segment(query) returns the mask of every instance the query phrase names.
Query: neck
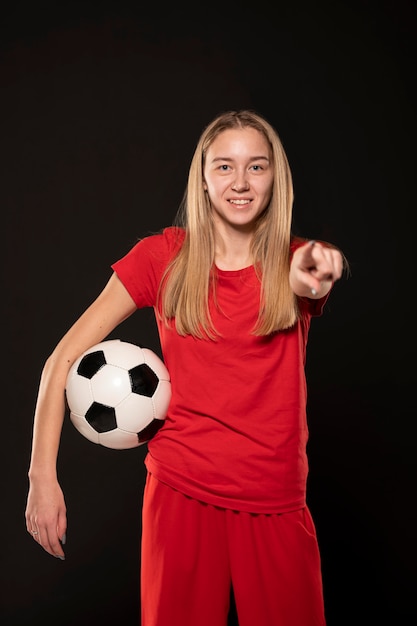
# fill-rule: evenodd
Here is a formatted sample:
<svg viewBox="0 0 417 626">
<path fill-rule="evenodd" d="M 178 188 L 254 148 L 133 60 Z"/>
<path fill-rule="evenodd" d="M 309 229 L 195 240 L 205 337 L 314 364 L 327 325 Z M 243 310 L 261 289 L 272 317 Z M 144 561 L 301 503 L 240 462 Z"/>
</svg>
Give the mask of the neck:
<svg viewBox="0 0 417 626">
<path fill-rule="evenodd" d="M 237 270 L 250 266 L 253 262 L 250 250 L 250 246 L 251 238 L 246 235 L 245 236 L 221 237 L 216 237 L 215 262 L 216 266 L 220 269 L 228 271 Z"/>
</svg>

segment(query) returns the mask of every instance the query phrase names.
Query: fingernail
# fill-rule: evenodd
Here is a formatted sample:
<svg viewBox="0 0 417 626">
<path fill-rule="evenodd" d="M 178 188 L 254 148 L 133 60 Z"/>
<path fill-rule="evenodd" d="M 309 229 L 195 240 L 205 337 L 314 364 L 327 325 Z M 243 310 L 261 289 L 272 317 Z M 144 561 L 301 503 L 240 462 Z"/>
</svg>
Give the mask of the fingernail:
<svg viewBox="0 0 417 626">
<path fill-rule="evenodd" d="M 317 291 L 313 288 L 312 287 L 311 292 L 313 296 L 317 295 Z"/>
<path fill-rule="evenodd" d="M 66 541 L 66 533 L 64 533 L 61 540 L 62 545 L 65 545 Z"/>
<path fill-rule="evenodd" d="M 57 555 L 55 555 L 55 557 L 61 560 L 65 560 L 65 556 Z"/>
</svg>

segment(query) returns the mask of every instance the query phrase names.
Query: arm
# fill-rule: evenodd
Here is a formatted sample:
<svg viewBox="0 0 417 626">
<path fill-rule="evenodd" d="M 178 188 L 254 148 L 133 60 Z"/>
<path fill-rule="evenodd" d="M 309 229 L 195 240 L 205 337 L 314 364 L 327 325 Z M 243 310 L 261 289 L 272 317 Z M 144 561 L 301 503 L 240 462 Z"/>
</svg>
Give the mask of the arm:
<svg viewBox="0 0 417 626">
<path fill-rule="evenodd" d="M 336 248 L 324 245 L 318 242 L 311 241 L 296 249 L 293 255 L 290 268 L 290 285 L 294 292 L 297 296 L 318 299 L 324 297 L 330 290 L 333 283 L 341 277 L 343 271 L 344 261 L 342 253 Z"/>
<path fill-rule="evenodd" d="M 28 532 L 37 531 L 33 536 L 47 552 L 59 558 L 65 558 L 62 546 L 66 528 L 66 509 L 63 495 L 57 479 L 56 465 L 62 428 L 65 412 L 65 388 L 68 372 L 74 361 L 88 348 L 101 341 L 118 325 L 136 310 L 135 303 L 117 276 L 113 274 L 99 296 L 79 318 L 63 337 L 47 360 L 42 372 L 34 418 L 32 450 L 29 472 L 29 491 L 26 512 L 26 523 Z"/>
</svg>

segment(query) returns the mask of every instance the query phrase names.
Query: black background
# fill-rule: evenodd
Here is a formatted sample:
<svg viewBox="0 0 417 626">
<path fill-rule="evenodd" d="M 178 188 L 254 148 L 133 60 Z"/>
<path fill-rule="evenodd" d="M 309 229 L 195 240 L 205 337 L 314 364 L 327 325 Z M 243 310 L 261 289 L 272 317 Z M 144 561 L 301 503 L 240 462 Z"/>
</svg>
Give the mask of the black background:
<svg viewBox="0 0 417 626">
<path fill-rule="evenodd" d="M 171 223 L 185 187 L 189 164 L 200 132 L 215 114 L 230 108 L 252 107 L 271 120 L 283 140 L 293 171 L 295 190 L 294 230 L 307 237 L 328 239 L 345 250 L 353 274 L 336 285 L 323 316 L 312 323 L 308 356 L 310 455 L 309 499 L 321 545 L 328 626 L 411 623 L 415 617 L 416 552 L 414 507 L 416 486 L 415 423 L 415 326 L 411 302 L 415 287 L 414 219 L 415 207 L 415 2 L 397 1 L 318 2 L 169 5 L 109 3 L 51 4 L 16 2 L 1 9 L 0 107 L 2 264 L 2 364 L 1 615 L 1 626 L 138 624 L 139 540 L 144 448 L 117 452 L 90 444 L 65 421 L 58 471 L 66 498 L 69 519 L 65 563 L 44 553 L 26 532 L 24 518 L 33 411 L 42 363 L 63 333 L 100 291 L 110 275 L 110 264 L 125 253 L 136 240 Z M 120 326 L 113 335 L 160 349 L 151 311 L 141 311 Z"/>
</svg>

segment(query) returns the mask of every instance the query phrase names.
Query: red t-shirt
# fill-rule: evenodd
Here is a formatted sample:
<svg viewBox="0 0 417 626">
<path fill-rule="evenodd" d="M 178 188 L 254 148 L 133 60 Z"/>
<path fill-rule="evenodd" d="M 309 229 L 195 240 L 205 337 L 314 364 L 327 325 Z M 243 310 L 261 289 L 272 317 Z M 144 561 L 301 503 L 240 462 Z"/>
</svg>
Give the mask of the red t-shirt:
<svg viewBox="0 0 417 626">
<path fill-rule="evenodd" d="M 236 271 L 216 270 L 218 307 L 210 306 L 214 325 L 220 333 L 216 340 L 198 339 L 177 335 L 173 324 L 168 328 L 157 319 L 163 358 L 171 376 L 172 398 L 164 425 L 147 445 L 146 467 L 159 480 L 191 497 L 219 507 L 256 513 L 279 513 L 297 509 L 305 505 L 308 464 L 306 452 L 308 433 L 306 414 L 305 352 L 311 316 L 320 315 L 325 300 L 300 300 L 302 318 L 290 329 L 265 337 L 251 335 L 258 313 L 260 286 L 252 266 Z M 155 307 L 158 288 L 164 269 L 183 241 L 183 232 L 170 226 L 161 233 L 142 239 L 121 259 L 112 266 L 138 307 Z"/>
</svg>

